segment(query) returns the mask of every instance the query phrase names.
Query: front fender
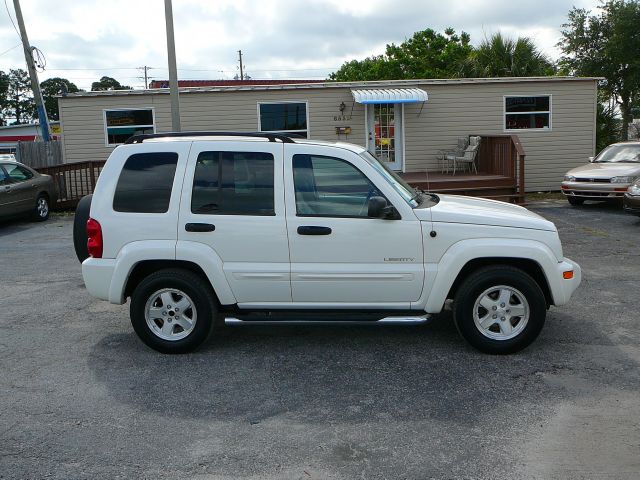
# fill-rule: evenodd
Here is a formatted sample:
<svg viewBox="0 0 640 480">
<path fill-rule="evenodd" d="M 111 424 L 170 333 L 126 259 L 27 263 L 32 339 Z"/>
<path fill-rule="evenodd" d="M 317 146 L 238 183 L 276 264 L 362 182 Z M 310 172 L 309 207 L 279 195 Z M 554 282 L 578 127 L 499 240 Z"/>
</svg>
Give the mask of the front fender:
<svg viewBox="0 0 640 480">
<path fill-rule="evenodd" d="M 441 311 L 448 294 L 462 269 L 468 262 L 481 258 L 518 258 L 535 261 L 541 268 L 547 280 L 554 302 L 563 303 L 562 286 L 562 276 L 558 274 L 558 261 L 550 248 L 543 243 L 533 240 L 494 238 L 461 240 L 448 248 L 437 264 L 425 265 L 427 272 L 433 272 L 431 290 L 426 294 L 425 311 L 429 313 L 437 313 Z"/>
</svg>

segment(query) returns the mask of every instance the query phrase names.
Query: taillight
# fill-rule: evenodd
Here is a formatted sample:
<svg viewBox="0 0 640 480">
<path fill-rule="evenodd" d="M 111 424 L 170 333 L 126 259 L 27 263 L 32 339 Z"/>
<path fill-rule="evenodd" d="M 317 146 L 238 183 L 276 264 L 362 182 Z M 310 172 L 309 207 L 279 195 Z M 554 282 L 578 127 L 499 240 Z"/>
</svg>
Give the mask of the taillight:
<svg viewBox="0 0 640 480">
<path fill-rule="evenodd" d="M 87 247 L 89 255 L 94 258 L 102 258 L 103 250 L 103 241 L 101 225 L 95 220 L 90 217 L 87 223 L 86 227 L 87 237 Z"/>
</svg>

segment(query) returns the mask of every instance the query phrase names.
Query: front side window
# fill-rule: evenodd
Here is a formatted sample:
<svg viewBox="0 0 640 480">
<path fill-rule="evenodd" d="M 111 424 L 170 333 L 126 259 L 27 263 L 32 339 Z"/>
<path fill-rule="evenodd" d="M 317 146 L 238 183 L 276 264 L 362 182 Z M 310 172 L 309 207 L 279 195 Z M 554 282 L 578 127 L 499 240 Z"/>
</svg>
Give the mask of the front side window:
<svg viewBox="0 0 640 480">
<path fill-rule="evenodd" d="M 106 143 L 109 145 L 115 145 L 122 144 L 133 135 L 148 134 L 154 133 L 154 115 L 152 109 L 131 109 L 127 110 L 104 110 L 105 120 Z"/>
<path fill-rule="evenodd" d="M 307 102 L 286 102 L 282 103 L 259 103 L 259 121 L 260 131 L 279 133 L 296 137 L 308 138 L 308 129 L 307 106 Z"/>
<path fill-rule="evenodd" d="M 113 210 L 120 212 L 145 213 L 164 213 L 168 211 L 178 158 L 178 154 L 174 152 L 154 152 L 150 153 L 133 154 L 126 161 L 120 174 L 114 195 Z"/>
<path fill-rule="evenodd" d="M 538 129 L 551 129 L 551 95 L 544 95 L 542 96 L 508 96 L 504 97 L 505 124 L 505 130 Z"/>
<path fill-rule="evenodd" d="M 27 169 L 19 165 L 12 164 L 8 164 L 4 166 L 11 182 L 20 182 L 28 180 L 33 177 L 33 173 Z"/>
<path fill-rule="evenodd" d="M 366 176 L 350 163 L 340 159 L 326 156 L 297 154 L 293 156 L 293 169 L 297 216 L 354 217 L 368 218 L 368 199 L 374 196 L 384 196 Z"/>
<path fill-rule="evenodd" d="M 196 164 L 191 201 L 191 212 L 195 214 L 224 215 L 255 215 L 260 216 L 275 215 L 274 202 L 274 158 L 272 154 L 261 152 L 231 152 L 208 151 L 199 153 Z"/>
</svg>

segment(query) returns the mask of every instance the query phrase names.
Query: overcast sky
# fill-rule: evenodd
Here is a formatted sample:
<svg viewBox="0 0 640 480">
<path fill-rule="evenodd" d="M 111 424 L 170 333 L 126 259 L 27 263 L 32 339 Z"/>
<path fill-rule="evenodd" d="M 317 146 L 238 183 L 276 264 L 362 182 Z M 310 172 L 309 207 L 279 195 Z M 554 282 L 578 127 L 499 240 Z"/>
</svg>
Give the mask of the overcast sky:
<svg viewBox="0 0 640 480">
<path fill-rule="evenodd" d="M 173 0 L 179 79 L 231 79 L 238 71 L 237 50 L 242 49 L 246 72 L 254 78 L 290 78 L 323 79 L 345 61 L 383 53 L 386 43 L 400 43 L 417 31 L 429 28 L 440 30 L 450 26 L 470 33 L 475 45 L 486 36 L 499 31 L 510 36 L 530 36 L 549 57 L 556 58 L 560 27 L 572 6 L 596 9 L 597 0 L 330 0 Z M 95 0 L 22 0 L 21 4 L 30 42 L 45 54 L 47 65 L 39 80 L 57 76 L 68 78 L 81 88 L 90 89 L 91 82 L 104 75 L 113 76 L 124 84 L 139 88 L 144 86 L 138 66 L 152 66 L 151 78 L 168 79 L 163 0 L 111 0 L 107 2 Z M 0 70 L 25 67 L 23 52 L 4 5 L 0 2 Z M 13 17 L 13 0 L 5 0 Z"/>
</svg>

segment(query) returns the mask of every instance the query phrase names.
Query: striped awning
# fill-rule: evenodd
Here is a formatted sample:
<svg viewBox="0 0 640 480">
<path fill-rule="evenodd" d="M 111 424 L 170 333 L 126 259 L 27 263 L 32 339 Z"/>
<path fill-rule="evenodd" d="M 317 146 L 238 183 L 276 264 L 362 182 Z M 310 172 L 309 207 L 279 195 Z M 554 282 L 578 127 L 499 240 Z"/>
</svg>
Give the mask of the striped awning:
<svg viewBox="0 0 640 480">
<path fill-rule="evenodd" d="M 351 90 L 355 102 L 363 104 L 376 104 L 399 103 L 417 103 L 424 102 L 428 100 L 427 92 L 418 88 L 408 88 L 404 89 L 373 89 L 363 90 L 355 89 Z"/>
</svg>

